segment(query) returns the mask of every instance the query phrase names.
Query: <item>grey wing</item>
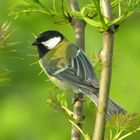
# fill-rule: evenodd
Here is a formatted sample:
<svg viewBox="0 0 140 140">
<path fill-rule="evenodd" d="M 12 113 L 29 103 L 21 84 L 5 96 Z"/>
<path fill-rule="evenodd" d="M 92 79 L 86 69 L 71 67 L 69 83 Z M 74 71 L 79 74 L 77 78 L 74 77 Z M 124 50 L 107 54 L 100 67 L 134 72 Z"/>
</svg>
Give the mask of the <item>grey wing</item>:
<svg viewBox="0 0 140 140">
<path fill-rule="evenodd" d="M 83 90 L 90 91 L 93 93 L 97 94 L 98 92 L 99 84 L 98 86 L 98 81 L 96 77 L 95 73 L 92 67 L 92 66 L 89 61 L 80 49 L 79 49 L 75 57 L 71 58 L 71 65 L 67 68 L 62 70 L 58 70 L 53 73 L 48 73 L 50 74 L 61 81 L 71 85 L 72 86 L 77 89 Z"/>
<path fill-rule="evenodd" d="M 95 73 L 91 64 L 85 55 L 82 51 L 82 50 L 79 49 L 77 52 L 77 54 L 74 59 L 71 60 L 73 64 L 72 66 L 72 70 L 73 68 L 79 78 L 81 78 L 81 80 L 85 81 L 90 84 L 94 86 L 96 88 L 100 87 L 99 86 L 99 84 Z"/>
</svg>

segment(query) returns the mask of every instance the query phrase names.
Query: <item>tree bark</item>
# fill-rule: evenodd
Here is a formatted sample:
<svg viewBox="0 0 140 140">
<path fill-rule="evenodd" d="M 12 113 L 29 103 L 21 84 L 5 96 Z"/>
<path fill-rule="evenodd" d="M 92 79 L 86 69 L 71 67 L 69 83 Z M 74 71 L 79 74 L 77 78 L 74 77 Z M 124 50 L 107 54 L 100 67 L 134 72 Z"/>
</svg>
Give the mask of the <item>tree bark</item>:
<svg viewBox="0 0 140 140">
<path fill-rule="evenodd" d="M 104 139 L 104 135 L 106 122 L 106 115 L 108 102 L 109 96 L 110 85 L 111 81 L 112 63 L 113 50 L 114 34 L 114 26 L 111 26 L 108 30 L 103 33 L 103 48 L 101 52 L 100 51 L 100 56 L 102 64 L 102 68 L 100 84 L 99 97 L 99 101 L 97 109 L 95 125 L 93 137 L 93 140 L 102 140 Z M 109 19 L 110 21 L 112 18 L 112 13 L 111 9 L 110 0 L 101 0 L 101 6 L 103 14 L 103 16 Z"/>
<path fill-rule="evenodd" d="M 82 20 L 77 19 L 73 17 L 72 16 L 71 23 L 71 24 L 73 28 L 75 39 L 75 44 L 83 50 L 85 50 L 85 22 Z M 82 121 L 84 117 L 83 116 L 83 94 L 81 93 L 77 94 L 76 93 L 74 100 L 73 110 L 74 114 L 73 117 L 76 121 L 77 125 L 81 128 L 82 128 L 82 124 L 81 121 Z M 72 126 L 71 135 L 71 140 L 80 140 L 81 138 L 81 134 L 79 130 L 74 126 Z M 69 0 L 71 10 L 74 11 L 79 11 L 79 6 L 77 0 Z"/>
</svg>

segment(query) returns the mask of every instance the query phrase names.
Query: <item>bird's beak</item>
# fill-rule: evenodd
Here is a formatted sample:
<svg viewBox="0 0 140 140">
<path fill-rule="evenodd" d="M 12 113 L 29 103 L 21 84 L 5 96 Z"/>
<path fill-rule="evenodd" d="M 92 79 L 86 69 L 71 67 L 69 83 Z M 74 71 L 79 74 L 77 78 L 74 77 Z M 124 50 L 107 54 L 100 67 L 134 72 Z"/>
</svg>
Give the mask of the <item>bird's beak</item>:
<svg viewBox="0 0 140 140">
<path fill-rule="evenodd" d="M 36 46 L 40 44 L 39 42 L 35 41 L 31 44 Z"/>
</svg>

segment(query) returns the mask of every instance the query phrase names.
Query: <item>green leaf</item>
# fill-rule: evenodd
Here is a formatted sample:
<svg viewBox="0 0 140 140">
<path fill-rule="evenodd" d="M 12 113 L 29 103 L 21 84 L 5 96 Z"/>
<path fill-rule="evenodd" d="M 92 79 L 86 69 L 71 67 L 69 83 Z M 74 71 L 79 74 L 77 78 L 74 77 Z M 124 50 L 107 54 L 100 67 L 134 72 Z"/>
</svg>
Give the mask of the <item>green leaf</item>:
<svg viewBox="0 0 140 140">
<path fill-rule="evenodd" d="M 83 17 L 82 17 L 80 12 L 78 11 L 74 11 L 70 12 L 70 15 L 75 17 L 79 19 L 83 19 Z"/>
<path fill-rule="evenodd" d="M 15 6 L 17 7 L 13 7 L 10 11 L 11 11 L 9 15 L 14 15 L 16 19 L 17 18 L 21 15 L 24 14 L 29 15 L 30 13 L 34 13 L 39 14 L 37 13 L 45 14 L 49 16 L 54 17 L 59 20 L 54 22 L 60 24 L 65 24 L 69 23 L 68 20 L 69 22 L 69 17 L 67 11 L 64 6 L 63 3 L 60 3 L 61 12 L 56 10 L 56 7 L 55 0 L 52 1 L 53 8 L 52 9 L 50 8 L 45 7 L 39 0 L 24 0 L 25 2 L 25 4 L 20 4 Z"/>
<path fill-rule="evenodd" d="M 96 8 L 94 4 L 95 3 L 91 3 L 86 5 L 80 10 L 80 12 L 82 17 L 87 17 L 92 18 L 98 15 L 97 14 Z"/>
<path fill-rule="evenodd" d="M 103 26 L 100 22 L 92 20 L 92 19 L 85 17 L 84 18 L 85 22 L 89 24 L 90 25 L 95 26 L 93 27 L 103 28 Z"/>
<path fill-rule="evenodd" d="M 114 24 L 118 24 L 122 23 L 125 19 L 128 19 L 126 18 L 133 14 L 132 10 L 131 12 L 126 13 L 117 18 L 116 18 L 112 20 L 108 23 L 108 26 L 110 26 Z"/>
<path fill-rule="evenodd" d="M 140 131 L 140 127 L 138 128 L 133 131 L 131 131 L 119 138 L 118 140 L 122 140 L 126 138 L 127 137 L 128 137 L 133 134 L 139 131 Z"/>
<path fill-rule="evenodd" d="M 138 131 L 140 131 L 140 121 L 139 117 L 137 113 L 132 113 L 134 114 L 126 114 L 128 115 L 120 114 L 112 116 L 112 119 L 111 117 L 109 121 L 108 119 L 107 126 L 107 130 L 109 130 L 110 136 L 110 138 L 108 139 L 113 140 L 122 140 L 127 137 L 133 134 Z M 114 137 L 113 135 L 114 133 Z"/>
<path fill-rule="evenodd" d="M 67 117 L 72 119 L 73 112 L 72 111 L 68 109 L 68 104 L 67 103 L 65 94 L 61 93 L 58 92 L 58 90 L 57 88 L 57 93 L 54 94 L 55 91 L 56 92 L 54 88 L 52 92 L 54 93 L 52 93 L 50 94 L 48 99 L 47 100 L 47 104 L 48 104 L 55 109 L 65 114 Z"/>
<path fill-rule="evenodd" d="M 140 12 L 140 0 L 134 0 L 130 2 L 129 3 L 129 10 L 132 11 L 136 12 Z"/>
<path fill-rule="evenodd" d="M 73 121 L 69 119 L 69 122 L 78 129 L 83 136 L 84 138 L 84 140 L 90 140 L 90 136 L 88 134 L 84 133 L 82 129 Z"/>
<path fill-rule="evenodd" d="M 0 27 L 0 48 L 4 48 L 4 47 L 8 46 L 8 39 L 10 38 L 14 31 L 10 31 L 9 29 L 12 23 L 8 23 L 7 22 L 3 23 Z"/>
<path fill-rule="evenodd" d="M 124 1 L 125 0 L 115 0 L 111 2 L 111 7 L 114 8 Z"/>
<path fill-rule="evenodd" d="M 31 13 L 36 12 L 37 13 L 41 13 L 49 15 L 54 15 L 54 13 L 48 8 L 49 9 L 45 9 L 41 7 L 39 6 L 41 5 L 36 4 L 32 4 L 28 3 L 30 4 L 22 4 L 18 5 L 15 7 L 13 7 L 9 15 L 15 15 L 17 17 L 21 15 L 22 14 Z"/>
<path fill-rule="evenodd" d="M 63 19 L 58 19 L 54 21 L 55 24 L 60 25 L 68 24 L 69 22 L 69 20 Z"/>
<path fill-rule="evenodd" d="M 78 129 L 83 136 L 85 140 L 90 140 L 90 138 L 88 134 L 84 133 L 82 129 L 78 126 L 73 118 L 73 113 L 68 107 L 68 103 L 67 103 L 65 94 L 61 93 L 58 94 L 59 90 L 58 88 L 53 88 L 52 91 L 53 93 L 50 94 L 48 99 L 47 100 L 47 104 L 48 104 L 52 107 L 58 110 L 59 111 L 60 111 L 67 117 L 68 121 Z M 57 95 L 56 93 L 57 91 Z"/>
</svg>

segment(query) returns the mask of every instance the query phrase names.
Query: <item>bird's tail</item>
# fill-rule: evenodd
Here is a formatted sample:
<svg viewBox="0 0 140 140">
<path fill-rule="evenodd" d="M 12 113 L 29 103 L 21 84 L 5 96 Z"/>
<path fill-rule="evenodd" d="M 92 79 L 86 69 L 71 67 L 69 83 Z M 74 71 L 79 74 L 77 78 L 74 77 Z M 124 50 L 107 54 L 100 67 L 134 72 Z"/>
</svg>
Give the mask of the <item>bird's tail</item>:
<svg viewBox="0 0 140 140">
<path fill-rule="evenodd" d="M 120 106 L 110 99 L 109 98 L 107 112 L 107 116 L 109 116 L 121 114 L 126 114 L 127 112 L 125 109 Z"/>
<path fill-rule="evenodd" d="M 116 115 L 121 113 L 122 114 L 126 114 L 127 113 L 125 109 L 124 109 L 120 106 L 110 99 L 109 99 L 108 103 L 107 112 L 107 118 L 113 116 L 111 115 Z M 98 103 L 98 96 L 94 94 L 93 93 L 91 97 L 90 95 L 92 101 L 94 102 L 97 107 Z"/>
</svg>

